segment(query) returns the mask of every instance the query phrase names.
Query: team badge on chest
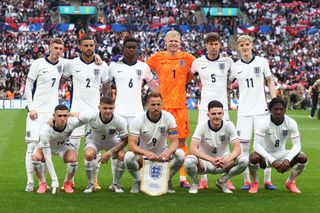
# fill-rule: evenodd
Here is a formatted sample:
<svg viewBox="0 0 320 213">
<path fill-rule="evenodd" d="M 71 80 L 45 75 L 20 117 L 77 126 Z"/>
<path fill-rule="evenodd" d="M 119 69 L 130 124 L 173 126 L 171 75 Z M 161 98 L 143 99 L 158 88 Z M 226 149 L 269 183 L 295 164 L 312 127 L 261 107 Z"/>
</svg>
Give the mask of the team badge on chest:
<svg viewBox="0 0 320 213">
<path fill-rule="evenodd" d="M 259 77 L 261 72 L 261 71 L 260 67 L 254 67 L 254 72 L 256 77 Z"/>
<path fill-rule="evenodd" d="M 225 68 L 225 64 L 223 63 L 219 63 L 218 66 L 221 72 L 224 72 Z"/>
<path fill-rule="evenodd" d="M 289 130 L 283 130 L 282 133 L 282 137 L 284 138 L 288 136 L 288 134 Z"/>
<path fill-rule="evenodd" d="M 152 179 L 156 180 L 160 178 L 162 174 L 163 166 L 161 165 L 155 164 L 157 165 L 154 165 L 150 166 L 149 174 Z"/>
<path fill-rule="evenodd" d="M 221 142 L 225 142 L 226 140 L 226 135 L 220 135 L 220 140 Z"/>
<path fill-rule="evenodd" d="M 142 77 L 142 70 L 138 69 L 137 68 L 136 73 L 139 79 L 140 78 Z"/>
<path fill-rule="evenodd" d="M 159 129 L 161 135 L 164 135 L 166 132 L 166 126 L 160 126 Z"/>
<path fill-rule="evenodd" d="M 185 60 L 180 60 L 179 63 L 180 67 L 184 67 L 185 65 Z"/>
<path fill-rule="evenodd" d="M 57 68 L 59 75 L 62 71 L 62 66 L 60 65 L 58 66 L 57 67 Z"/>
<path fill-rule="evenodd" d="M 100 69 L 93 69 L 93 72 L 96 77 L 98 77 L 100 74 Z"/>
</svg>

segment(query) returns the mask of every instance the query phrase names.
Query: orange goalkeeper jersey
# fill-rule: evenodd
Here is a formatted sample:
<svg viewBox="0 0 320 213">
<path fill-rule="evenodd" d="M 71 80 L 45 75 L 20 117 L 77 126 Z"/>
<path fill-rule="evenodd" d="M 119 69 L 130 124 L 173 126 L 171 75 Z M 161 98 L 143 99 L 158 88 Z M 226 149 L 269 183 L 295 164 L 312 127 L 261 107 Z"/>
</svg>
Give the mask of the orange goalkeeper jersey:
<svg viewBox="0 0 320 213">
<path fill-rule="evenodd" d="M 160 81 L 160 86 L 159 91 L 163 98 L 163 106 L 166 108 L 186 108 L 186 83 L 188 75 L 191 65 L 195 58 L 195 57 L 190 54 L 186 52 L 180 52 L 175 56 L 170 56 L 165 52 L 158 52 L 153 55 L 147 60 L 147 64 L 149 65 L 150 69 L 154 69 L 156 72 Z"/>
</svg>

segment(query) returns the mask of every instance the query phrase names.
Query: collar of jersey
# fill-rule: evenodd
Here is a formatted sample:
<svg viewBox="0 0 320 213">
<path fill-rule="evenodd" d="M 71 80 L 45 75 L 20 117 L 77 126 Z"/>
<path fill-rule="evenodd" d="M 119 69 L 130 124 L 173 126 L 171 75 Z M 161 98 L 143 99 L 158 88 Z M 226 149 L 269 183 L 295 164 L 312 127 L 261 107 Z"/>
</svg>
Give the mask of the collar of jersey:
<svg viewBox="0 0 320 213">
<path fill-rule="evenodd" d="M 255 55 L 253 55 L 251 60 L 248 62 L 244 61 L 241 57 L 241 61 L 246 64 L 250 64 L 255 58 Z"/>
<path fill-rule="evenodd" d="M 56 63 L 52 63 L 48 58 L 48 56 L 46 56 L 45 59 L 47 62 L 53 65 L 55 65 L 59 63 L 59 59 Z"/>
<path fill-rule="evenodd" d="M 212 61 L 217 61 L 220 57 L 220 53 L 217 58 L 212 60 L 211 58 L 210 60 L 207 53 L 206 56 L 205 56 L 207 60 L 211 61 L 214 62 Z"/>
<path fill-rule="evenodd" d="M 67 123 L 62 130 L 57 129 L 55 126 L 55 121 L 53 121 L 53 127 L 54 131 L 58 132 L 62 132 L 66 129 Z"/>
<path fill-rule="evenodd" d="M 131 65 L 127 63 L 127 62 L 124 57 L 122 60 L 122 64 L 123 63 L 129 66 L 133 66 L 133 65 L 137 64 L 137 61 L 139 60 L 134 61 L 136 62 L 132 64 Z"/>
<path fill-rule="evenodd" d="M 212 131 L 217 132 L 222 128 L 224 123 L 223 124 L 223 119 L 221 122 L 221 126 L 217 129 L 213 129 L 210 124 L 210 118 L 208 121 L 208 126 Z"/>
<path fill-rule="evenodd" d="M 99 113 L 99 117 L 102 122 L 102 123 L 107 124 L 111 122 L 114 116 L 114 114 L 112 114 L 112 116 L 110 120 L 106 122 L 104 122 L 101 116 L 101 113 Z"/>
<path fill-rule="evenodd" d="M 161 110 L 159 118 L 155 121 L 151 120 L 151 118 L 149 116 L 149 109 L 146 113 L 146 115 L 149 121 L 153 123 L 157 123 L 161 118 L 162 116 L 162 112 Z"/>
<path fill-rule="evenodd" d="M 80 59 L 83 63 L 87 64 L 91 64 L 96 61 L 95 60 L 94 58 L 91 62 L 88 63 L 83 60 L 81 56 L 80 55 Z"/>
<path fill-rule="evenodd" d="M 279 123 L 277 123 L 272 119 L 272 115 L 270 115 L 270 119 L 273 124 L 277 126 L 279 126 L 284 122 L 285 118 L 284 116 L 283 120 Z"/>
</svg>

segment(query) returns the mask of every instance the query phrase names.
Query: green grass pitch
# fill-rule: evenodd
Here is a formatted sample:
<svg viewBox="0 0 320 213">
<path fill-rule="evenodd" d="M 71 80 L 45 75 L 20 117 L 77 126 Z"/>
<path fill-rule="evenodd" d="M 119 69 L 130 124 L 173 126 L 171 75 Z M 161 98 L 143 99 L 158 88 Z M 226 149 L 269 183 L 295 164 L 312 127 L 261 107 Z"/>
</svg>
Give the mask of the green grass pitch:
<svg viewBox="0 0 320 213">
<path fill-rule="evenodd" d="M 252 195 L 245 191 L 239 191 L 242 181 L 242 176 L 235 176 L 232 180 L 237 189 L 233 194 L 224 194 L 217 189 L 214 184 L 219 175 L 209 175 L 209 189 L 201 191 L 197 194 L 189 194 L 187 190 L 178 188 L 178 174 L 174 178 L 174 185 L 177 192 L 158 197 L 152 197 L 141 193 L 133 195 L 129 193 L 132 180 L 127 171 L 123 176 L 122 183 L 125 193 L 119 194 L 111 192 L 107 189 L 111 182 L 110 166 L 102 165 L 99 175 L 99 181 L 103 188 L 96 193 L 86 194 L 82 192 L 86 185 L 86 178 L 83 165 L 83 151 L 79 151 L 79 168 L 75 179 L 76 183 L 74 195 L 61 192 L 55 195 L 49 194 L 39 195 L 34 192 L 28 193 L 24 191 L 26 180 L 24 161 L 26 146 L 24 141 L 26 110 L 0 110 L 0 116 L 0 205 L 0 212 L 124 212 L 207 212 L 319 212 L 320 206 L 319 173 L 319 156 L 320 124 L 319 120 L 308 118 L 308 111 L 288 111 L 287 114 L 292 116 L 298 123 L 302 140 L 302 150 L 308 155 L 308 164 L 304 173 L 298 178 L 297 183 L 302 192 L 301 194 L 290 193 L 284 186 L 288 173 L 282 175 L 273 170 L 272 177 L 273 183 L 278 187 L 278 191 L 267 191 L 261 188 L 258 194 Z M 54 159 L 57 173 L 61 184 L 65 174 L 65 168 L 61 160 L 56 157 Z M 197 118 L 197 111 L 191 110 L 190 115 L 192 134 L 195 127 Z M 235 122 L 236 112 L 231 112 L 231 118 Z M 260 180 L 264 179 L 260 171 Z"/>
</svg>

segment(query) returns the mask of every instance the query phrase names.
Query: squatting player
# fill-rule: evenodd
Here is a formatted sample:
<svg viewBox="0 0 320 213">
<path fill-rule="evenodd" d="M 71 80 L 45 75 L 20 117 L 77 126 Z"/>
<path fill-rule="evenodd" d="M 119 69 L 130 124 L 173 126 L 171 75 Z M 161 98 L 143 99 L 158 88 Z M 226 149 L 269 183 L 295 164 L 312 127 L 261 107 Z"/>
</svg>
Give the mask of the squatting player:
<svg viewBox="0 0 320 213">
<path fill-rule="evenodd" d="M 274 167 L 278 172 L 283 173 L 292 168 L 292 172 L 291 173 L 286 181 L 285 185 L 292 193 L 300 193 L 300 191 L 296 185 L 296 179 L 303 171 L 307 163 L 307 157 L 301 150 L 301 145 L 300 136 L 296 121 L 285 114 L 286 108 L 286 104 L 284 100 L 279 98 L 273 98 L 269 104 L 269 108 L 271 115 L 264 119 L 255 130 L 255 138 L 253 147 L 254 151 L 250 156 L 250 162 L 249 167 L 252 178 L 253 181 L 249 190 L 249 193 L 257 193 L 259 185 L 257 172 L 259 168 Z M 286 142 L 290 136 L 293 145 L 290 150 L 286 150 Z"/>
<path fill-rule="evenodd" d="M 34 151 L 32 156 L 32 160 L 35 172 L 38 178 L 40 183 L 38 188 L 37 193 L 45 193 L 47 188 L 46 182 L 44 178 L 43 167 L 41 162 L 45 161 L 50 175 L 52 180 L 52 193 L 55 193 L 59 186 L 58 180 L 51 157 L 51 155 L 59 155 L 67 165 L 67 169 L 66 178 L 64 184 L 64 191 L 67 193 L 73 193 L 74 191 L 72 185 L 72 179 L 77 169 L 78 165 L 77 158 L 77 154 L 74 148 L 73 144 L 70 143 L 68 139 L 74 129 L 84 124 L 76 118 L 69 117 L 69 112 L 68 108 L 64 105 L 57 105 L 54 110 L 53 119 L 53 126 L 46 125 L 41 131 L 40 137 L 40 141 Z"/>
<path fill-rule="evenodd" d="M 209 120 L 199 123 L 198 123 L 190 144 L 190 154 L 185 159 L 185 168 L 188 174 L 193 180 L 189 193 L 197 193 L 199 180 L 198 179 L 197 174 L 217 174 L 221 173 L 223 174 L 216 182 L 216 186 L 221 189 L 225 193 L 233 193 L 227 186 L 227 180 L 234 176 L 239 174 L 247 168 L 248 164 L 248 159 L 246 155 L 241 154 L 240 144 L 234 124 L 231 121 L 223 120 L 223 116 L 224 112 L 222 103 L 215 100 L 208 103 L 208 112 Z M 234 145 L 230 154 L 229 150 L 229 144 Z"/>
<path fill-rule="evenodd" d="M 179 149 L 179 144 L 177 132 L 177 126 L 173 115 L 166 111 L 162 111 L 162 98 L 160 93 L 156 92 L 152 92 L 148 95 L 147 102 L 147 107 L 148 111 L 137 116 L 130 125 L 129 129 L 130 131 L 129 143 L 128 147 L 130 151 L 125 154 L 125 165 L 129 172 L 133 177 L 133 183 L 130 193 L 138 193 L 140 189 L 140 175 L 139 170 L 142 164 L 142 159 L 145 155 L 149 160 L 156 161 L 170 161 L 170 169 L 168 187 L 168 192 L 173 193 L 175 192 L 172 187 L 172 178 L 176 172 L 178 172 L 184 161 L 184 154 L 183 150 Z M 171 143 L 168 147 L 166 142 L 167 138 Z"/>
</svg>

